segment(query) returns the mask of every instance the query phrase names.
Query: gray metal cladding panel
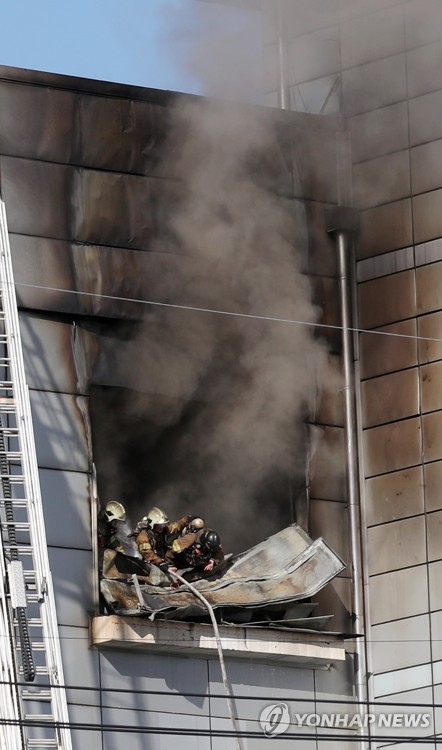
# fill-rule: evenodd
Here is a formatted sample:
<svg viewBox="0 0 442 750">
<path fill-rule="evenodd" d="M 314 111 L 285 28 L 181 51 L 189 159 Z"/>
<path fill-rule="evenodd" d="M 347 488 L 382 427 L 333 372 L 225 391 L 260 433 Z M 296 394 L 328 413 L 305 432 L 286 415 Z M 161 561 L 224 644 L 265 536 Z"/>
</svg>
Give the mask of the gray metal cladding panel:
<svg viewBox="0 0 442 750">
<path fill-rule="evenodd" d="M 418 318 L 418 335 L 423 338 L 418 341 L 419 357 L 419 363 L 430 362 L 434 360 L 442 359 L 442 312 L 435 313 Z M 438 341 L 422 340 L 426 338 L 429 339 L 441 339 Z"/>
<path fill-rule="evenodd" d="M 415 148 L 411 149 L 411 170 L 413 190 L 414 194 L 421 193 L 439 188 L 442 183 L 442 140 L 440 139 L 430 143 L 424 144 Z"/>
<path fill-rule="evenodd" d="M 418 314 L 423 314 L 434 311 L 439 311 L 442 307 L 442 262 L 438 262 L 427 266 L 422 266 L 416 269 L 416 280 L 417 310 Z M 433 345 L 440 342 L 427 342 Z M 422 324 L 425 325 L 425 320 Z"/>
<path fill-rule="evenodd" d="M 113 651 L 101 651 L 100 656 L 100 668 L 104 702 L 111 707 L 115 705 L 129 710 L 137 707 L 142 710 L 155 711 L 176 712 L 201 716 L 207 716 L 209 712 L 208 689 L 208 671 L 207 662 L 203 659 L 194 659 L 172 656 Z M 158 695 L 137 693 L 138 691 L 158 691 Z M 186 695 L 189 693 L 200 693 L 200 697 Z M 114 694 L 109 690 L 117 690 Z"/>
<path fill-rule="evenodd" d="M 440 491 L 442 484 L 442 461 L 437 461 L 435 462 L 424 465 L 425 487 L 425 505 L 427 512 L 430 511 L 442 509 L 442 494 Z"/>
<path fill-rule="evenodd" d="M 76 627 L 60 625 L 59 631 L 62 654 L 65 683 L 67 687 L 67 698 L 70 705 L 81 705 L 97 707 L 101 705 L 99 662 L 99 651 L 90 649 L 89 642 L 89 632 L 88 627 Z"/>
<path fill-rule="evenodd" d="M 407 45 L 409 48 L 427 44 L 442 38 L 442 7 L 439 0 L 411 0 L 413 1 L 405 4 L 405 13 L 406 35 Z"/>
<path fill-rule="evenodd" d="M 307 220 L 309 229 L 308 234 L 308 272 L 325 276 L 337 277 L 337 255 L 335 242 L 333 238 L 326 230 L 326 212 L 330 205 L 308 201 L 305 205 Z"/>
<path fill-rule="evenodd" d="M 84 750 L 84 748 L 102 748 L 101 710 L 98 706 L 68 704 L 69 721 L 82 727 L 79 729 L 71 729 L 72 750 Z"/>
<path fill-rule="evenodd" d="M 398 7 L 394 7 L 381 12 L 369 14 L 342 24 L 341 29 L 341 42 L 342 68 L 349 68 L 393 55 L 402 51 L 405 45 L 403 26 L 402 10 Z"/>
<path fill-rule="evenodd" d="M 368 572 L 371 576 L 393 570 L 418 565 L 426 562 L 426 546 L 425 517 L 421 515 L 370 528 L 367 532 Z"/>
<path fill-rule="evenodd" d="M 442 511 L 438 511 L 436 512 L 427 514 L 426 518 L 427 530 L 428 556 L 428 561 L 434 561 L 442 559 Z"/>
<path fill-rule="evenodd" d="M 342 75 L 344 107 L 344 115 L 349 116 L 374 109 L 407 99 L 405 54 L 402 53 L 344 71 Z"/>
<path fill-rule="evenodd" d="M 351 559 L 349 547 L 348 512 L 347 503 L 337 502 L 329 500 L 321 500 L 311 499 L 309 505 L 309 532 L 313 539 L 321 536 L 327 539 L 327 543 L 341 558 L 348 565 Z"/>
<path fill-rule="evenodd" d="M 106 728 L 103 732 L 103 750 L 121 750 L 122 746 L 127 750 L 170 750 L 171 745 L 176 743 L 178 735 L 180 748 L 184 750 L 211 750 L 211 740 L 210 736 L 199 735 L 203 731 L 208 733 L 210 726 L 210 720 L 204 717 L 194 716 L 190 714 L 169 713 L 156 711 L 148 713 L 136 710 L 131 711 L 122 709 L 118 710 L 104 707 L 102 711 L 102 721 Z M 111 730 L 112 725 L 122 725 L 129 728 L 124 732 Z M 191 735 L 181 734 L 180 730 L 195 732 Z M 167 730 L 171 730 L 171 734 L 167 734 Z"/>
<path fill-rule="evenodd" d="M 373 663 L 373 671 L 377 673 L 400 669 L 426 663 L 431 661 L 430 636 L 430 619 L 429 614 L 375 626 L 370 629 L 371 648 Z"/>
<path fill-rule="evenodd" d="M 414 242 L 417 244 L 442 236 L 442 189 L 441 189 L 419 195 L 413 198 L 414 236 Z"/>
<path fill-rule="evenodd" d="M 88 443 L 85 426 L 79 406 L 78 398 L 70 395 L 31 390 L 30 395 L 38 462 L 40 467 L 70 470 L 84 472 L 89 471 Z"/>
<path fill-rule="evenodd" d="M 396 520 L 401 518 L 420 514 L 424 512 L 424 490 L 423 471 L 422 467 L 414 467 L 406 470 L 383 475 L 366 480 L 365 487 L 367 525 L 370 526 Z"/>
<path fill-rule="evenodd" d="M 431 663 L 411 667 L 397 670 L 383 674 L 375 675 L 373 679 L 374 694 L 377 699 L 387 695 L 400 693 L 406 691 L 421 689 L 432 684 Z M 421 728 L 420 732 L 416 729 L 416 735 L 428 734 L 428 729 Z M 395 730 L 399 736 L 404 733 L 404 727 L 401 731 Z M 405 734 L 409 736 L 409 728 Z"/>
<path fill-rule="evenodd" d="M 438 611 L 430 615 L 431 623 L 432 645 L 432 652 L 433 660 L 442 660 L 442 611 Z M 442 701 L 436 699 L 436 702 L 442 702 Z M 441 690 L 442 692 L 442 685 Z"/>
<path fill-rule="evenodd" d="M 385 277 L 372 280 L 359 285 L 359 302 L 360 324 L 361 328 L 373 328 L 410 318 L 415 315 L 416 309 L 415 275 L 413 269 Z"/>
<path fill-rule="evenodd" d="M 406 102 L 399 103 L 359 115 L 357 115 L 349 120 L 349 125 L 351 136 L 353 162 L 356 163 L 398 150 L 408 148 L 408 115 Z"/>
<path fill-rule="evenodd" d="M 80 549 L 91 549 L 91 513 L 89 495 L 89 475 L 85 473 L 40 469 L 39 473 L 45 520 L 46 536 L 49 545 Z"/>
<path fill-rule="evenodd" d="M 144 177 L 81 169 L 76 171 L 73 182 L 71 202 L 73 206 L 72 239 L 87 243 L 95 243 L 147 250 L 151 239 L 153 218 L 152 217 L 152 181 Z"/>
<path fill-rule="evenodd" d="M 64 625 L 83 628 L 87 627 L 89 620 L 88 616 L 93 607 L 94 572 L 93 568 L 92 553 L 87 551 L 62 548 L 48 547 L 49 557 L 53 580 L 58 623 Z"/>
<path fill-rule="evenodd" d="M 408 149 L 364 162 L 353 167 L 353 172 L 356 208 L 365 209 L 406 198 L 410 193 L 410 161 Z"/>
<path fill-rule="evenodd" d="M 415 318 L 379 328 L 380 333 L 361 334 L 359 339 L 360 345 L 361 377 L 364 379 L 417 365 L 417 343 L 415 338 L 417 330 Z M 399 334 L 391 336 L 387 334 Z"/>
<path fill-rule="evenodd" d="M 20 85 L 0 80 L 0 154 L 61 162 L 70 162 L 75 148 L 77 95 L 71 92 L 28 85 Z"/>
<path fill-rule="evenodd" d="M 421 388 L 422 410 L 424 412 L 434 411 L 442 408 L 442 362 L 436 362 L 420 367 Z"/>
<path fill-rule="evenodd" d="M 41 390 L 71 393 L 77 392 L 77 379 L 71 341 L 73 330 L 72 325 L 49 320 L 22 312 L 19 316 L 20 322 L 20 328 L 24 357 L 27 383 L 30 388 Z"/>
<path fill-rule="evenodd" d="M 428 567 L 429 575 L 429 586 L 430 608 L 431 611 L 436 611 L 442 609 L 442 562 L 440 561 L 430 563 Z"/>
<path fill-rule="evenodd" d="M 428 597 L 428 569 L 426 565 L 421 565 L 413 568 L 408 568 L 376 576 L 370 579 L 370 617 L 373 625 L 381 623 L 428 613 L 429 602 Z"/>
<path fill-rule="evenodd" d="M 31 234 L 62 239 L 70 239 L 70 208 L 72 201 L 72 186 L 74 173 L 72 168 L 62 165 L 1 156 L 0 161 L 0 172 L 3 198 L 6 207 L 9 231 L 24 234 Z"/>
<path fill-rule="evenodd" d="M 347 654 L 346 660 L 335 665 L 329 670 L 315 670 L 315 695 L 317 702 L 318 713 L 330 711 L 334 713 L 336 710 L 336 704 L 332 705 L 328 705 L 328 701 L 331 702 L 336 699 L 343 699 L 354 700 L 353 685 L 353 677 L 354 671 L 352 655 Z"/>
<path fill-rule="evenodd" d="M 409 96 L 414 97 L 435 90 L 440 89 L 440 78 L 438 75 L 442 60 L 442 43 L 440 41 L 411 50 L 407 53 L 407 68 Z"/>
<path fill-rule="evenodd" d="M 295 38 L 289 39 L 289 50 L 288 73 L 289 85 L 295 84 L 319 78 L 326 75 L 339 72 L 340 66 L 339 26 L 331 26 L 302 36 L 297 34 Z"/>
<path fill-rule="evenodd" d="M 418 97 L 409 100 L 410 145 L 412 146 L 436 140 L 442 138 L 442 90 L 437 91 Z"/>
<path fill-rule="evenodd" d="M 343 428 L 337 427 L 325 427 L 316 452 L 311 463 L 310 472 L 311 481 L 310 486 L 310 496 L 318 499 L 333 500 L 345 500 L 345 437 Z"/>
<path fill-rule="evenodd" d="M 75 294 L 48 290 L 47 287 L 65 290 L 75 290 L 75 279 L 71 264 L 71 245 L 67 242 L 22 235 L 10 234 L 10 242 L 16 287 L 17 299 L 19 306 L 33 309 L 54 310 L 70 313 L 81 311 L 84 300 Z"/>
<path fill-rule="evenodd" d="M 442 411 L 436 412 L 424 415 L 422 419 L 423 437 L 423 459 L 425 462 L 438 460 L 442 458 Z"/>
<path fill-rule="evenodd" d="M 419 414 L 419 377 L 418 368 L 414 368 L 370 379 L 362 383 L 362 427 L 366 428 Z"/>
<path fill-rule="evenodd" d="M 336 173 L 337 145 L 336 135 L 325 132 L 321 134 L 313 129 L 300 131 L 294 151 L 294 160 L 298 169 L 302 195 L 306 199 L 310 199 L 330 203 L 337 203 L 337 177 Z"/>
<path fill-rule="evenodd" d="M 411 200 L 407 199 L 363 211 L 360 216 L 360 231 L 357 252 L 358 260 L 384 253 L 398 248 L 410 246 L 413 240 L 412 227 Z"/>
<path fill-rule="evenodd" d="M 367 477 L 418 465 L 421 461 L 421 427 L 419 418 L 414 418 L 378 427 L 374 427 L 364 431 L 363 439 L 365 460 L 365 469 Z"/>
<path fill-rule="evenodd" d="M 145 174 L 149 173 L 156 163 L 166 127 L 166 122 L 169 115 L 168 110 L 164 107 L 146 102 L 127 99 L 92 96 L 83 94 L 80 98 L 79 111 L 79 124 L 81 135 L 81 141 L 76 161 L 84 166 L 109 170 Z"/>
</svg>

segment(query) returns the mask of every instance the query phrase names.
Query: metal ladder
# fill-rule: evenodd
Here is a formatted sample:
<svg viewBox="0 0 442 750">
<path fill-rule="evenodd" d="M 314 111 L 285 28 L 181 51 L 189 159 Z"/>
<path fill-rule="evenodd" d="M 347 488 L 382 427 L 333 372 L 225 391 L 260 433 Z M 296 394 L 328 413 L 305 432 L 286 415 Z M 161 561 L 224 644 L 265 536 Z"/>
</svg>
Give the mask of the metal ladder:
<svg viewBox="0 0 442 750">
<path fill-rule="evenodd" d="M 45 750 L 49 748 L 71 750 L 72 746 L 53 588 L 48 555 L 29 394 L 26 382 L 4 202 L 0 201 L 0 750 Z"/>
</svg>

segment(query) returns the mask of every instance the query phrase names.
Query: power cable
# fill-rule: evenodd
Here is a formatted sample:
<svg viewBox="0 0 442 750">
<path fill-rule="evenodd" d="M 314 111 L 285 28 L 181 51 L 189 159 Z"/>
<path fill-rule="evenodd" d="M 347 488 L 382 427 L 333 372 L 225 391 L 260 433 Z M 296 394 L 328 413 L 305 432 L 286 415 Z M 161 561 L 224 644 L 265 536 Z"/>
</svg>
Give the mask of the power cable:
<svg viewBox="0 0 442 750">
<path fill-rule="evenodd" d="M 301 325 L 313 328 L 320 328 L 336 330 L 343 330 L 344 326 L 314 322 L 305 321 L 294 319 L 230 311 L 173 303 L 169 303 L 150 300 L 140 299 L 67 289 L 17 282 L 4 282 L 13 283 L 17 286 L 54 292 L 70 294 L 123 302 L 127 302 L 172 309 L 231 317 L 287 324 Z M 442 343 L 442 338 L 429 337 L 352 327 L 344 329 L 352 332 L 423 341 Z"/>
</svg>

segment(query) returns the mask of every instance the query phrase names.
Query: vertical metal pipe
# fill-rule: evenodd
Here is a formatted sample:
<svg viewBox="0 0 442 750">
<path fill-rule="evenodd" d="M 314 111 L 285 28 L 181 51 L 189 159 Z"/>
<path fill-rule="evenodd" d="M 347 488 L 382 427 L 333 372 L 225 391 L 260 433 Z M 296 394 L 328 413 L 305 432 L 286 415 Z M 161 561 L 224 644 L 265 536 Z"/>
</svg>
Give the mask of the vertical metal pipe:
<svg viewBox="0 0 442 750">
<path fill-rule="evenodd" d="M 287 38 L 285 28 L 285 0 L 277 0 L 276 8 L 277 20 L 277 44 L 278 66 L 278 102 L 279 108 L 286 110 L 290 109 L 288 78 L 287 43 Z"/>
<path fill-rule="evenodd" d="M 350 542 L 352 563 L 353 607 L 353 627 L 355 633 L 364 637 L 355 639 L 355 686 L 357 699 L 360 703 L 359 710 L 363 715 L 367 701 L 367 677 L 365 643 L 365 627 L 361 534 L 358 458 L 356 431 L 356 401 L 353 362 L 353 348 L 352 311 L 350 287 L 349 256 L 351 248 L 351 237 L 348 231 L 338 230 L 335 235 L 337 244 L 341 315 L 344 380 L 344 399 L 347 477 L 347 486 L 349 510 Z M 362 730 L 359 734 L 364 734 L 367 730 Z M 365 743 L 360 743 L 363 748 Z"/>
</svg>

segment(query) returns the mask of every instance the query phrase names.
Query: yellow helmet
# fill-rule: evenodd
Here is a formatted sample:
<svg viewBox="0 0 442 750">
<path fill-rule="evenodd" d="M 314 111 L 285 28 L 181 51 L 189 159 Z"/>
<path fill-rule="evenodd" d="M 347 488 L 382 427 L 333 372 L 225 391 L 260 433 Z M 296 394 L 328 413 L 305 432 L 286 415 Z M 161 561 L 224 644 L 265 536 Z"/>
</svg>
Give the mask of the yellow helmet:
<svg viewBox="0 0 442 750">
<path fill-rule="evenodd" d="M 164 511 L 157 507 L 153 507 L 148 513 L 146 517 L 148 523 L 152 528 L 156 525 L 164 525 L 168 523 L 168 519 L 167 515 Z"/>
<path fill-rule="evenodd" d="M 105 507 L 105 514 L 108 521 L 118 520 L 119 521 L 125 521 L 126 517 L 126 512 L 124 506 L 118 501 L 114 500 L 107 503 Z"/>
</svg>

